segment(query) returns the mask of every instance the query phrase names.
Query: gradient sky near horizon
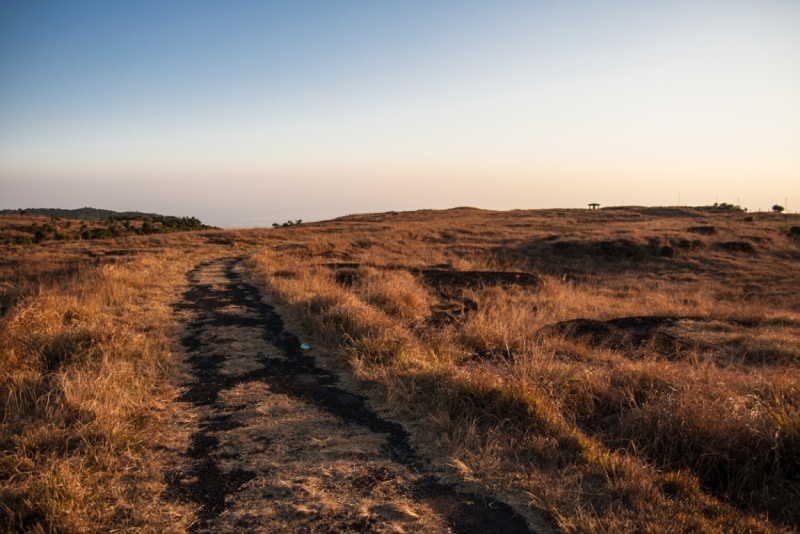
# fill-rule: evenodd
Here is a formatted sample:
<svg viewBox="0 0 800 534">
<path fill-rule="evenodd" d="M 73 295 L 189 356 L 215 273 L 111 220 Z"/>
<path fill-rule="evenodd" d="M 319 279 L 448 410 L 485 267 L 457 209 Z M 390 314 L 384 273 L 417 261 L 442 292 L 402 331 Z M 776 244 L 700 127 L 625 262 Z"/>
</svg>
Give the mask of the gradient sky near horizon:
<svg viewBox="0 0 800 534">
<path fill-rule="evenodd" d="M 800 210 L 800 1 L 541 2 L 527 1 L 155 1 L 0 1 L 0 208 L 87 206 L 193 216 L 219 226 L 259 226 L 289 219 L 320 220 L 350 213 L 469 206 L 492 209 L 582 207 L 587 204 L 696 205 L 737 201 L 754 211 L 788 201 L 790 211 Z"/>
</svg>

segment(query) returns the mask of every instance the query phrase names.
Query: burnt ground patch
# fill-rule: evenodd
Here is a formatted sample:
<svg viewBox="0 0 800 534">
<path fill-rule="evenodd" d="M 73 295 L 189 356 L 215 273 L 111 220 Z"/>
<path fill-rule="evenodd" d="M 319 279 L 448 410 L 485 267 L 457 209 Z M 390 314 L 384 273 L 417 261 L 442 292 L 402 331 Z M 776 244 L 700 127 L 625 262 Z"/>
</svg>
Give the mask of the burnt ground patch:
<svg viewBox="0 0 800 534">
<path fill-rule="evenodd" d="M 744 241 L 727 241 L 719 244 L 719 247 L 724 250 L 732 252 L 755 253 L 756 251 L 755 247 L 750 242 Z"/>
<path fill-rule="evenodd" d="M 528 273 L 520 272 L 486 271 L 459 271 L 448 269 L 449 265 L 443 264 L 430 269 L 411 269 L 396 266 L 380 268 L 396 270 L 406 270 L 417 276 L 427 285 L 437 291 L 440 301 L 431 307 L 431 315 L 425 325 L 427 327 L 438 327 L 463 323 L 470 314 L 478 310 L 478 304 L 472 299 L 463 295 L 463 289 L 476 289 L 499 286 L 505 287 L 514 286 L 530 288 L 537 288 L 541 283 L 539 277 Z M 353 263 L 335 262 L 322 265 L 334 270 L 334 278 L 337 283 L 348 288 L 357 284 L 362 279 L 361 264 Z"/>
<path fill-rule="evenodd" d="M 200 506 L 199 521 L 193 527 L 196 532 L 213 528 L 213 519 L 226 511 L 229 501 L 243 485 L 257 476 L 253 470 L 225 469 L 223 460 L 236 454 L 221 454 L 219 432 L 236 427 L 235 414 L 247 406 L 220 408 L 219 399 L 223 392 L 248 383 L 266 384 L 272 394 L 281 394 L 315 407 L 333 416 L 343 423 L 360 427 L 384 436 L 380 454 L 408 473 L 412 482 L 408 489 L 413 499 L 425 503 L 443 517 L 455 532 L 466 534 L 501 532 L 514 534 L 530 532 L 524 520 L 509 506 L 482 495 L 461 492 L 425 473 L 427 463 L 411 446 L 408 432 L 399 424 L 382 418 L 367 405 L 366 398 L 338 387 L 336 375 L 317 364 L 313 356 L 301 350 L 299 338 L 284 330 L 283 321 L 272 306 L 262 301 L 259 289 L 243 280 L 235 268 L 242 258 L 230 258 L 201 264 L 188 273 L 189 286 L 177 308 L 190 313 L 185 335 L 182 341 L 194 379 L 179 400 L 206 409 L 185 455 L 189 467 L 166 474 L 169 498 L 195 503 Z M 219 333 L 230 327 L 257 328 L 265 341 L 280 352 L 281 358 L 258 353 L 251 356 L 260 365 L 239 374 L 230 374 L 224 369 L 229 357 L 226 347 L 235 340 Z M 321 531 L 373 531 L 368 519 L 365 524 L 320 525 Z M 225 278 L 210 284 L 202 275 L 204 270 L 221 268 Z M 272 444 L 270 436 L 259 436 L 257 440 L 267 455 Z M 250 527 L 241 524 L 242 532 Z"/>
<path fill-rule="evenodd" d="M 431 269 L 417 271 L 425 283 L 439 290 L 468 288 L 472 289 L 496 286 L 505 286 L 538 287 L 541 280 L 536 276 L 528 273 L 518 272 L 484 271 L 463 271 Z"/>
<path fill-rule="evenodd" d="M 478 312 L 478 304 L 472 299 L 463 295 L 463 290 L 499 286 L 504 287 L 515 286 L 527 288 L 538 288 L 542 281 L 536 276 L 528 273 L 518 272 L 486 271 L 458 271 L 446 269 L 425 269 L 412 271 L 420 277 L 424 283 L 436 290 L 441 300 L 431 308 L 431 316 L 427 322 L 427 326 L 438 327 L 463 323 L 471 313 Z"/>
<path fill-rule="evenodd" d="M 361 275 L 359 268 L 368 266 L 379 269 L 406 270 L 420 277 L 423 282 L 437 290 L 450 292 L 463 289 L 479 289 L 485 287 L 503 286 L 538 287 L 542 281 L 536 276 L 528 273 L 520 272 L 490 271 L 459 271 L 450 269 L 448 264 L 438 265 L 433 268 L 423 269 L 409 268 L 401 266 L 377 266 L 357 263 L 337 262 L 321 264 L 335 271 L 334 277 L 337 282 L 347 287 L 351 286 L 359 281 Z"/>
<path fill-rule="evenodd" d="M 694 226 L 687 229 L 688 232 L 694 233 L 702 235 L 714 235 L 716 232 L 716 227 L 712 226 Z"/>
<path fill-rule="evenodd" d="M 697 345 L 669 333 L 664 330 L 684 320 L 703 321 L 703 317 L 651 316 L 635 316 L 618 318 L 606 321 L 593 320 L 580 318 L 556 323 L 541 328 L 537 333 L 540 338 L 549 337 L 558 337 L 586 343 L 594 347 L 599 347 L 622 351 L 631 355 L 644 348 L 650 349 L 663 356 L 672 357 L 680 352 Z"/>
</svg>

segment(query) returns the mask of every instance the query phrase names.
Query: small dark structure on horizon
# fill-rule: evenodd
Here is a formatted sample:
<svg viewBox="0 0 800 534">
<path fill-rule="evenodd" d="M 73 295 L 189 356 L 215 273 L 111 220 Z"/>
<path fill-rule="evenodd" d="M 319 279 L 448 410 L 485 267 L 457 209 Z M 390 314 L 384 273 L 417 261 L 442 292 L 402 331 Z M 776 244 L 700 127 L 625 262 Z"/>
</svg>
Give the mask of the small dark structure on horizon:
<svg viewBox="0 0 800 534">
<path fill-rule="evenodd" d="M 600 204 L 596 203 L 591 203 L 587 205 L 589 206 L 589 208 L 593 210 L 599 208 Z"/>
</svg>

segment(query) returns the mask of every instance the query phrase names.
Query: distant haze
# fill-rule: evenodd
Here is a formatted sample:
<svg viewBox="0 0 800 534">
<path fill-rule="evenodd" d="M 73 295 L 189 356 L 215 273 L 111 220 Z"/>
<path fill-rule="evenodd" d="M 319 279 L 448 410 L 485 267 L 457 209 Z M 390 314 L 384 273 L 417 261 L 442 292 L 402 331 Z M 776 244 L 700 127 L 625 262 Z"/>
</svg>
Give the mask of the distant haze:
<svg viewBox="0 0 800 534">
<path fill-rule="evenodd" d="M 218 226 L 260 226 L 289 219 L 317 220 L 357 212 L 469 206 L 497 209 L 633 204 L 652 205 L 739 203 L 755 211 L 788 200 L 790 212 L 800 208 L 800 2 L 467 2 L 214 2 L 178 1 L 163 2 L 0 2 L 0 208 L 89 207 L 194 216 Z"/>
</svg>

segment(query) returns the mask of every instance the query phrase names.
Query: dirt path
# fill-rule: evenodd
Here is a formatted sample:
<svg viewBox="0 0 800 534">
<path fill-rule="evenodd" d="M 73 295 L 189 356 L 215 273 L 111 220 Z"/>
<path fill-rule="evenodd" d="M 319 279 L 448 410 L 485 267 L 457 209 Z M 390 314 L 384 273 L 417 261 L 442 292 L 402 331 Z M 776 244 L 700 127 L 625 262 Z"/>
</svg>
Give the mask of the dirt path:
<svg viewBox="0 0 800 534">
<path fill-rule="evenodd" d="M 239 259 L 233 258 L 198 265 L 189 275 L 190 286 L 178 308 L 185 317 L 186 335 L 183 342 L 193 378 L 182 398 L 198 423 L 191 444 L 172 472 L 167 473 L 171 498 L 198 504 L 200 512 L 195 532 L 344 533 L 348 532 L 505 533 L 530 533 L 525 521 L 507 505 L 475 494 L 460 493 L 425 471 L 426 462 L 415 453 L 402 426 L 384 419 L 371 410 L 363 397 L 340 388 L 335 375 L 316 363 L 315 358 L 301 351 L 298 338 L 283 329 L 283 322 L 272 306 L 263 302 L 258 288 L 246 282 L 237 271 Z"/>
</svg>

